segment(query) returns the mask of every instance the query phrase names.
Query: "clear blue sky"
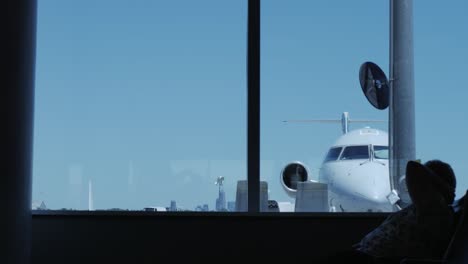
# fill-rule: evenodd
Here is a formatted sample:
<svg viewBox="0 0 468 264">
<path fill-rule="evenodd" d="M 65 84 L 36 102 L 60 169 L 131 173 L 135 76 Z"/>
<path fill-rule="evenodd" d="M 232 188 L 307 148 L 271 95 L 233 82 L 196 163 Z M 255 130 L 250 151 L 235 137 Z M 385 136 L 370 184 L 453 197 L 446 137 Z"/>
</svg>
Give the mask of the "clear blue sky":
<svg viewBox="0 0 468 264">
<path fill-rule="evenodd" d="M 169 206 L 170 200 L 176 200 L 179 207 L 191 209 L 206 202 L 212 210 L 217 196 L 216 176 L 226 177 L 225 188 L 228 200 L 234 200 L 236 180 L 246 179 L 246 23 L 247 1 L 186 0 L 182 1 L 39 1 L 38 16 L 33 187 L 33 201 L 44 200 L 50 209 L 68 208 L 87 209 L 87 182 L 92 179 L 95 208 L 118 208 L 141 209 L 147 206 Z M 279 172 L 288 161 L 299 160 L 305 162 L 316 178 L 321 160 L 328 148 L 341 133 L 339 125 L 317 124 L 282 124 L 283 119 L 316 118 L 339 118 L 342 111 L 349 111 L 352 118 L 387 119 L 388 110 L 380 111 L 372 108 L 362 94 L 358 79 L 359 66 L 365 61 L 375 61 L 388 75 L 388 32 L 389 20 L 388 1 L 286 1 L 269 0 L 262 2 L 261 64 L 261 178 L 269 183 L 270 199 L 289 202 L 279 183 Z M 458 176 L 458 196 L 468 188 L 468 163 L 464 161 L 468 130 L 466 101 L 468 97 L 464 76 L 468 70 L 468 22 L 466 1 L 456 0 L 449 2 L 414 0 L 414 20 L 417 156 L 423 160 L 438 158 L 450 162 Z M 373 125 L 386 131 L 386 125 Z"/>
</svg>

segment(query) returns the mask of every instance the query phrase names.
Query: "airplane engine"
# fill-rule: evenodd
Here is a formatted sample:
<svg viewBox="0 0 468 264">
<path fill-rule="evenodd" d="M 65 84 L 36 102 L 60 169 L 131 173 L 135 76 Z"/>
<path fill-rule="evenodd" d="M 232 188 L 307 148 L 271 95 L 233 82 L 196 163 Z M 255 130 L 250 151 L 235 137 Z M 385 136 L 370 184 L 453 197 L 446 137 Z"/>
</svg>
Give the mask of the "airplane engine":
<svg viewBox="0 0 468 264">
<path fill-rule="evenodd" d="M 307 181 L 309 177 L 307 168 L 303 164 L 299 162 L 293 162 L 286 165 L 282 171 L 280 177 L 281 184 L 286 192 L 291 198 L 295 198 L 297 189 L 298 182 L 303 182 Z"/>
</svg>

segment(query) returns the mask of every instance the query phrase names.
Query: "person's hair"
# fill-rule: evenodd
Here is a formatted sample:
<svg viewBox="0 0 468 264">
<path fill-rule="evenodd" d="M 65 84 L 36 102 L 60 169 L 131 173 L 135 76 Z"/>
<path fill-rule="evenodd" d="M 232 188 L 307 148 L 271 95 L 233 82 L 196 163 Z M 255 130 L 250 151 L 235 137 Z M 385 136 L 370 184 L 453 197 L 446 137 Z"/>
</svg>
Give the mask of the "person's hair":
<svg viewBox="0 0 468 264">
<path fill-rule="evenodd" d="M 427 167 L 444 180 L 449 184 L 449 186 L 453 187 L 453 192 L 455 192 L 456 184 L 456 179 L 455 174 L 452 168 L 449 164 L 446 163 L 436 159 L 437 160 L 431 160 L 423 164 Z M 451 194 L 446 194 L 450 197 L 448 202 L 453 202 L 452 194 L 454 197 L 454 193 L 449 193 Z"/>
</svg>

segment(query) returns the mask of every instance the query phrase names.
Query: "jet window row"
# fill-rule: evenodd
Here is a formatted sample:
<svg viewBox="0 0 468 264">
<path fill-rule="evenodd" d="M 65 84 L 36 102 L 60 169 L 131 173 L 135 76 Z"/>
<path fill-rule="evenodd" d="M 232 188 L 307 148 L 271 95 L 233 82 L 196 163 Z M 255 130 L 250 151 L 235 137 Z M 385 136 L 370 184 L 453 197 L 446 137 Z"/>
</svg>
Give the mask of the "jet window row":
<svg viewBox="0 0 468 264">
<path fill-rule="evenodd" d="M 370 158 L 372 155 L 374 159 L 388 159 L 388 147 L 386 146 L 362 145 L 361 146 L 357 146 L 335 147 L 331 148 L 325 158 L 324 162 L 327 162 L 341 160 L 371 159 Z"/>
</svg>

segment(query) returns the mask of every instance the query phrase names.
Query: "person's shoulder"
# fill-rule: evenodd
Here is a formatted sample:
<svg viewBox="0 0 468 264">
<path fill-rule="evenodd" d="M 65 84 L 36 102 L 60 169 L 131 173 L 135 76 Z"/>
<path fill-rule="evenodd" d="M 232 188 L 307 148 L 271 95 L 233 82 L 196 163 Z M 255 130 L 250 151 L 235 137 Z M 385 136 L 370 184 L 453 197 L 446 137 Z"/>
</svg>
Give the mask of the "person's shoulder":
<svg viewBox="0 0 468 264">
<path fill-rule="evenodd" d="M 410 218 L 417 215 L 417 210 L 415 205 L 413 204 L 411 204 L 394 213 L 390 215 L 390 217 L 395 218 Z"/>
<path fill-rule="evenodd" d="M 453 209 L 450 205 L 446 204 L 445 200 L 442 197 L 441 199 L 433 200 L 433 202 L 432 203 L 427 205 L 427 206 L 417 208 L 417 209 L 420 213 L 439 214 L 443 214 L 452 215 L 453 213 Z"/>
<path fill-rule="evenodd" d="M 430 226 L 434 228 L 439 229 L 439 231 L 443 231 L 444 229 L 448 228 L 452 225 L 455 218 L 453 209 L 449 205 L 443 204 L 436 204 L 429 209 L 418 212 L 418 223 L 425 227 Z"/>
</svg>

